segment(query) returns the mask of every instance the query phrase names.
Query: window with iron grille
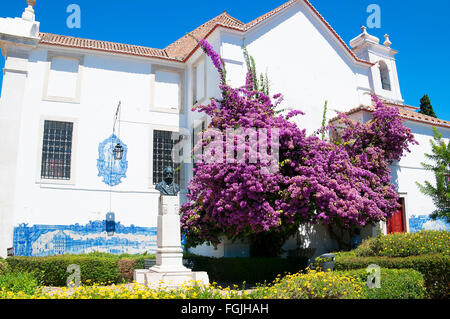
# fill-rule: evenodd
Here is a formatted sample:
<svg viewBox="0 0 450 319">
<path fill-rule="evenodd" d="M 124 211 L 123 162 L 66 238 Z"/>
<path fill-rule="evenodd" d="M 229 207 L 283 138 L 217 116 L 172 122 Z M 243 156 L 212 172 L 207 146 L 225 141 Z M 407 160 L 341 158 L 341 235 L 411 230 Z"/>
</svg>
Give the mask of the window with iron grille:
<svg viewBox="0 0 450 319">
<path fill-rule="evenodd" d="M 177 149 L 182 138 L 179 134 L 175 132 L 158 130 L 154 130 L 153 133 L 153 184 L 160 183 L 163 179 L 163 171 L 165 167 L 170 166 L 174 169 L 174 182 L 180 185 L 180 170 L 181 168 L 180 163 L 174 163 L 173 158 L 173 152 L 174 148 Z"/>
<path fill-rule="evenodd" d="M 46 179 L 69 180 L 71 176 L 71 162 L 72 144 L 73 122 L 46 121 L 44 123 L 43 142 L 42 151 L 41 174 L 41 179 Z"/>
</svg>

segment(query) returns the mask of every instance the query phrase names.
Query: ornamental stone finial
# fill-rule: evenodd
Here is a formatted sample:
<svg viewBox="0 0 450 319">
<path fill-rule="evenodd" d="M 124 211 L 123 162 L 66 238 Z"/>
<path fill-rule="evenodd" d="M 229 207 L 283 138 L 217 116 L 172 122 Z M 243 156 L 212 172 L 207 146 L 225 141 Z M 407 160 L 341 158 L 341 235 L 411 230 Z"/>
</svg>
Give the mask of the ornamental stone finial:
<svg viewBox="0 0 450 319">
<path fill-rule="evenodd" d="M 366 32 L 367 28 L 366 26 L 362 26 L 361 29 L 363 34 L 367 34 L 367 30 Z"/>
<path fill-rule="evenodd" d="M 383 44 L 387 47 L 390 47 L 392 43 L 389 38 L 389 35 L 387 34 L 384 35 L 385 41 Z"/>
<path fill-rule="evenodd" d="M 22 15 L 22 19 L 27 21 L 34 22 L 35 20 L 35 15 L 33 7 L 36 3 L 36 0 L 27 0 L 28 7 L 25 10 Z"/>
</svg>

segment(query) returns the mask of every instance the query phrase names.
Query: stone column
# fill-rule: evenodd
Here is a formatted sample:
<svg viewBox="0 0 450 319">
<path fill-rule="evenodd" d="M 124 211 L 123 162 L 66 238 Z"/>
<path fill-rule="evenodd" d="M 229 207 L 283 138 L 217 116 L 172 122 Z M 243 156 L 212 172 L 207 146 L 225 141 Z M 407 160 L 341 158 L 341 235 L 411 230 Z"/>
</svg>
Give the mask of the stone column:
<svg viewBox="0 0 450 319">
<path fill-rule="evenodd" d="M 181 245 L 180 219 L 179 214 L 179 195 L 175 196 L 168 196 L 160 195 L 157 228 L 157 240 L 156 261 L 156 265 L 149 269 L 152 271 L 157 272 L 190 272 L 191 270 L 183 266 L 182 261 L 183 255 Z"/>
<path fill-rule="evenodd" d="M 25 89 L 27 85 L 28 73 L 28 62 L 30 53 L 37 47 L 38 42 L 39 22 L 35 21 L 32 6 L 35 2 L 28 0 L 29 7 L 26 11 L 25 18 L 0 18 L 0 46 L 1 52 L 5 58 L 5 67 L 3 71 L 3 84 L 0 103 L 0 148 L 2 152 L 0 159 L 0 257 L 6 257 L 6 249 L 13 246 L 13 234 L 15 207 L 17 173 L 20 169 L 17 165 L 19 153 L 22 118 L 28 115 L 24 114 Z"/>
<path fill-rule="evenodd" d="M 0 157 L 0 257 L 6 257 L 8 247 L 13 247 L 13 234 L 16 192 L 16 182 L 18 169 L 17 165 L 20 141 L 21 120 L 23 105 L 25 87 L 27 76 L 27 69 L 28 55 L 26 52 L 14 51 L 10 48 L 5 58 L 6 62 L 5 65 L 3 79 L 2 100 L 0 104 L 0 137 L 0 148 L 4 151 Z"/>
<path fill-rule="evenodd" d="M 168 196 L 160 195 L 159 204 L 159 209 L 157 223 L 157 236 L 156 265 L 148 269 L 140 269 L 134 271 L 134 280 L 138 283 L 151 287 L 158 287 L 175 288 L 185 284 L 192 284 L 194 281 L 198 283 L 209 284 L 209 279 L 206 272 L 194 272 L 190 269 L 183 266 L 182 261 L 183 256 L 181 245 L 180 219 L 179 212 L 179 196 Z"/>
</svg>

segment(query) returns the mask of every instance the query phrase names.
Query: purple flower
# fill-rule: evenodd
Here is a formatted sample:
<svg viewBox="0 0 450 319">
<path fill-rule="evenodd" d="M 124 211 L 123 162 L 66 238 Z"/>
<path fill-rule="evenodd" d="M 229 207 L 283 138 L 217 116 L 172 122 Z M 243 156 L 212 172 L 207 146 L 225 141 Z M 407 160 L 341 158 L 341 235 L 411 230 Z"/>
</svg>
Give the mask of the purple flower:
<svg viewBox="0 0 450 319">
<path fill-rule="evenodd" d="M 391 182 L 389 165 L 409 151 L 408 146 L 416 142 L 410 130 L 403 125 L 397 109 L 385 106 L 374 96 L 376 106 L 371 121 L 365 123 L 353 122 L 344 114 L 340 114 L 339 137 L 330 141 L 324 141 L 315 136 L 307 136 L 305 130 L 288 120 L 293 116 L 304 113 L 298 110 L 291 111 L 285 116 L 278 115 L 274 109 L 282 98 L 281 94 L 274 95 L 272 99 L 263 93 L 253 90 L 252 75 L 247 74 L 246 85 L 240 88 L 232 88 L 226 84 L 224 64 L 221 58 L 204 38 L 200 43 L 203 49 L 210 58 L 221 76 L 222 101 L 212 99 L 210 104 L 197 106 L 196 110 L 211 116 L 211 124 L 203 138 L 196 145 L 197 149 L 213 146 L 226 148 L 223 139 L 212 139 L 210 132 L 225 132 L 229 128 L 279 130 L 278 150 L 280 162 L 269 164 L 270 154 L 258 153 L 257 162 L 248 153 L 244 161 L 227 161 L 224 153 L 222 162 L 197 162 L 194 176 L 188 184 L 188 201 L 181 209 L 181 224 L 188 243 L 194 246 L 207 242 L 218 245 L 222 236 L 230 238 L 245 237 L 259 232 L 275 231 L 289 235 L 296 231 L 296 226 L 302 223 L 338 224 L 348 228 L 386 220 L 398 208 L 398 197 L 395 187 Z M 244 137 L 237 137 L 237 142 L 231 145 L 234 152 L 256 150 L 262 145 L 255 142 L 257 138 L 246 141 Z M 278 170 L 269 170 L 271 164 L 277 166 Z"/>
</svg>

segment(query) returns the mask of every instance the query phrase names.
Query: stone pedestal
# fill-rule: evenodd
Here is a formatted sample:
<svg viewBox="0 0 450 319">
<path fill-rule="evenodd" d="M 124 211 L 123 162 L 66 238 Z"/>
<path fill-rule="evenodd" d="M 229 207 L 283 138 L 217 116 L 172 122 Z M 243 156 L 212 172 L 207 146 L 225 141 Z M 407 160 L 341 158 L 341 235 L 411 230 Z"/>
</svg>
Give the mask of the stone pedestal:
<svg viewBox="0 0 450 319">
<path fill-rule="evenodd" d="M 210 282 L 206 272 L 192 272 L 192 270 L 183 266 L 182 259 L 183 255 L 181 245 L 180 221 L 179 212 L 179 196 L 170 196 L 160 195 L 158 216 L 157 223 L 157 236 L 156 265 L 148 269 L 134 270 L 134 280 L 138 283 L 153 287 L 163 287 L 174 288 L 195 281 L 206 284 Z"/>
</svg>

